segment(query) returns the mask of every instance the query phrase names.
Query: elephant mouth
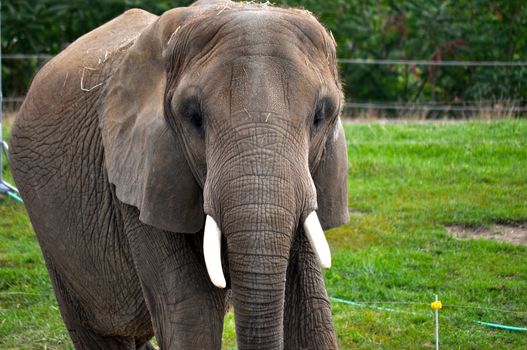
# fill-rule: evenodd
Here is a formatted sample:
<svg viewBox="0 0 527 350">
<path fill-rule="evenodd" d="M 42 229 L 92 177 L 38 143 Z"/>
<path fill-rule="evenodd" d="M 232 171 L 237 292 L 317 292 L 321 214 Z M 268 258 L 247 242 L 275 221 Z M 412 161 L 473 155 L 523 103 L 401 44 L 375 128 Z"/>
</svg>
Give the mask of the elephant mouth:
<svg viewBox="0 0 527 350">
<path fill-rule="evenodd" d="M 220 228 L 214 219 L 208 214 L 205 223 L 203 246 L 203 250 L 207 272 L 212 283 L 219 288 L 226 288 L 226 283 L 221 260 L 221 240 L 222 234 Z M 316 211 L 312 211 L 306 218 L 303 224 L 303 229 L 320 264 L 324 268 L 331 268 L 331 255 L 328 243 L 326 239 L 321 225 L 317 215 Z"/>
</svg>

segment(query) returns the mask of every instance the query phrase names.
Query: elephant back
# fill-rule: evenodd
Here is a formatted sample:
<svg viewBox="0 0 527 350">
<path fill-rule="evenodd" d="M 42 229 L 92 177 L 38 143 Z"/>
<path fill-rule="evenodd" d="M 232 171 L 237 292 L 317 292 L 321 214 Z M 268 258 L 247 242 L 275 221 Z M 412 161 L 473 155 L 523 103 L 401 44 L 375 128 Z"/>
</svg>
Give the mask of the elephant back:
<svg viewBox="0 0 527 350">
<path fill-rule="evenodd" d="M 10 150 L 14 177 L 22 192 L 28 196 L 37 188 L 44 186 L 58 176 L 64 176 L 69 171 L 65 165 L 67 159 L 79 157 L 81 148 L 93 147 L 84 143 L 99 144 L 100 134 L 98 130 L 97 107 L 102 90 L 129 48 L 145 27 L 158 17 L 145 11 L 135 9 L 128 11 L 111 21 L 84 35 L 70 45 L 41 68 L 34 79 L 19 111 L 12 129 Z"/>
</svg>

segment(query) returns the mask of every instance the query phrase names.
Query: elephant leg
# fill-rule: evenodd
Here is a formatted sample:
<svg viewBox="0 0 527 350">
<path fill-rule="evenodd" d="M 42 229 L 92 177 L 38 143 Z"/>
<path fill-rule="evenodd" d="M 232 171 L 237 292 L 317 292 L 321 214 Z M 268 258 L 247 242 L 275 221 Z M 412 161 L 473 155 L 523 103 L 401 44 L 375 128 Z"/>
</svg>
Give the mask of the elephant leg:
<svg viewBox="0 0 527 350">
<path fill-rule="evenodd" d="M 180 234 L 159 230 L 139 222 L 137 209 L 130 207 L 125 207 L 126 231 L 145 299 L 151 315 L 157 341 L 162 349 L 221 349 L 221 343 L 224 317 L 228 298 L 226 290 L 216 288 L 209 280 L 204 264 L 202 250 L 202 234 Z"/>
<path fill-rule="evenodd" d="M 332 324 L 331 309 L 326 290 L 320 265 L 304 233 L 300 232 L 296 237 L 291 250 L 290 260 L 287 273 L 284 325 L 284 333 L 285 349 L 337 349 L 336 335 Z"/>
<path fill-rule="evenodd" d="M 72 295 L 67 291 L 69 290 L 62 281 L 59 274 L 54 268 L 51 260 L 47 257 L 46 262 L 48 270 L 55 292 L 60 311 L 65 324 L 76 350 L 130 350 L 135 349 L 135 339 L 131 337 L 109 336 L 100 334 L 88 326 L 86 320 L 83 316 L 84 310 Z"/>
<path fill-rule="evenodd" d="M 68 330 L 76 350 L 86 349 L 87 350 L 131 350 L 135 349 L 135 341 L 133 337 L 116 337 L 102 336 L 86 329 L 78 328 L 68 328 Z"/>
</svg>

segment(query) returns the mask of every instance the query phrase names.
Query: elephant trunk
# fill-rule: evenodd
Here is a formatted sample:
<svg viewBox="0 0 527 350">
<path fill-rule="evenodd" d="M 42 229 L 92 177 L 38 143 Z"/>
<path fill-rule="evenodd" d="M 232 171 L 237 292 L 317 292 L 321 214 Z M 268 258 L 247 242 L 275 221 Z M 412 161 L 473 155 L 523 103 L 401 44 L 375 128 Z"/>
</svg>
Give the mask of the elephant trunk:
<svg viewBox="0 0 527 350">
<path fill-rule="evenodd" d="M 288 230 L 278 230 L 264 227 L 264 229 L 256 232 L 248 227 L 243 227 L 229 239 L 230 245 L 227 250 L 230 263 L 231 284 L 233 289 L 233 299 L 235 307 L 237 331 L 240 348 L 261 348 L 280 349 L 283 343 L 283 319 L 285 280 L 285 272 L 288 267 L 290 243 Z M 208 271 L 212 281 L 217 286 L 223 289 L 226 285 L 221 264 L 221 231 L 212 217 L 208 216 L 205 229 L 204 252 Z M 311 212 L 305 220 L 304 227 L 307 237 L 315 251 L 322 250 L 319 254 L 319 261 L 323 267 L 329 267 L 330 261 L 329 249 L 315 212 Z M 253 218 L 268 216 L 281 216 L 275 211 L 282 209 L 271 205 L 258 206 L 257 212 L 249 211 Z M 259 225 L 248 218 L 243 221 L 249 225 Z M 214 238 L 206 238 L 210 234 Z M 234 214 L 238 219 L 241 215 Z"/>
<path fill-rule="evenodd" d="M 282 349 L 284 342 L 283 336 L 286 277 L 291 245 L 307 202 L 306 196 L 313 196 L 311 187 L 305 177 L 310 175 L 305 168 L 300 167 L 307 172 L 301 175 L 299 169 L 284 169 L 284 164 L 293 164 L 286 159 L 274 164 L 269 164 L 267 151 L 260 149 L 256 154 L 235 156 L 233 163 L 225 162 L 224 171 L 217 173 L 213 170 L 208 174 L 205 189 L 205 202 L 207 217 L 205 240 L 211 231 L 217 245 L 221 236 L 226 244 L 223 251 L 227 256 L 238 343 L 238 349 Z M 207 262 L 209 273 L 214 284 L 222 288 L 222 276 L 216 279 L 211 272 L 217 264 Z M 253 159 L 258 163 L 255 168 L 248 164 L 240 164 L 243 159 Z M 212 259 L 219 261 L 220 251 L 218 247 Z M 209 249 L 204 245 L 205 258 L 209 259 Z"/>
<path fill-rule="evenodd" d="M 224 202 L 222 226 L 226 240 L 237 336 L 239 349 L 283 349 L 283 328 L 286 276 L 291 245 L 299 222 L 305 193 L 302 189 L 301 182 L 291 180 L 299 176 L 289 178 L 278 174 L 264 174 L 262 175 L 243 175 L 229 184 L 239 194 L 230 201 Z"/>
<path fill-rule="evenodd" d="M 226 285 L 221 265 L 221 255 L 227 253 L 237 336 L 239 349 L 282 349 L 284 345 L 284 316 L 286 277 L 291 246 L 296 232 L 302 232 L 299 228 L 301 223 L 322 265 L 328 267 L 330 263 L 329 249 L 316 215 L 316 197 L 315 188 L 309 170 L 306 151 L 299 146 L 300 142 L 287 142 L 282 129 L 276 126 L 255 128 L 248 126 L 237 129 L 235 133 L 243 136 L 243 142 L 217 139 L 215 145 L 224 144 L 237 146 L 209 148 L 207 177 L 204 190 L 204 203 L 207 216 L 204 238 L 204 253 L 209 274 L 213 283 L 220 288 Z M 226 242 L 226 249 L 220 250 L 220 241 Z"/>
</svg>

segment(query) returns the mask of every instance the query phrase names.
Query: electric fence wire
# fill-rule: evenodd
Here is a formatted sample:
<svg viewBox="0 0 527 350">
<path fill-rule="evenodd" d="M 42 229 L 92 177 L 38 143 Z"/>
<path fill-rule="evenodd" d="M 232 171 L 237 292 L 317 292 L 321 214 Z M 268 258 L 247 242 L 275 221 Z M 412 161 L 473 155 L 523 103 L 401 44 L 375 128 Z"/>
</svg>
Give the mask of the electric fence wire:
<svg viewBox="0 0 527 350">
<path fill-rule="evenodd" d="M 415 316 L 424 316 L 423 314 L 412 311 L 403 310 L 379 306 L 373 305 L 374 304 L 390 303 L 391 304 L 410 304 L 422 306 L 429 306 L 429 303 L 415 302 L 357 302 L 333 296 L 328 299 L 334 302 L 357 307 L 397 313 L 409 314 Z M 520 327 L 482 321 L 476 320 L 469 320 L 472 322 L 488 327 L 512 331 L 519 331 L 523 332 L 527 331 L 527 327 Z M 488 308 L 477 306 L 469 306 L 454 304 L 446 304 L 442 306 L 454 308 L 459 307 L 472 307 L 483 310 L 499 311 L 505 313 L 512 313 L 527 314 L 527 311 L 521 311 L 492 308 Z M 454 320 L 454 317 L 442 316 L 445 319 Z"/>
</svg>

